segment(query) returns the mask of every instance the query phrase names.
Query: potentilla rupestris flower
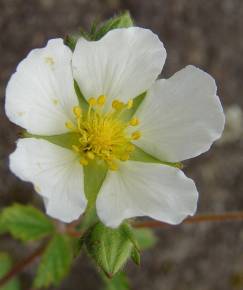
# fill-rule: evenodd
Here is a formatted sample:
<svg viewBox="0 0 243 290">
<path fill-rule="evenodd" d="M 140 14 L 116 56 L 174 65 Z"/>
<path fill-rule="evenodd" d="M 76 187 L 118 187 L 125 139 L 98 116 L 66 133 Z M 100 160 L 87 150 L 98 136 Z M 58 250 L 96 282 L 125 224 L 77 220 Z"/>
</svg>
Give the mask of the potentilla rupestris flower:
<svg viewBox="0 0 243 290">
<path fill-rule="evenodd" d="M 90 168 L 91 180 L 97 178 L 95 167 L 102 165 L 107 170 L 97 193 L 96 206 L 98 216 L 107 226 L 116 227 L 125 219 L 140 216 L 148 216 L 167 223 L 178 224 L 186 217 L 195 213 L 197 205 L 198 193 L 193 181 L 185 176 L 176 163 L 196 156 L 208 150 L 214 141 L 221 136 L 224 125 L 224 116 L 222 107 L 216 93 L 217 89 L 215 82 L 211 76 L 194 66 L 188 66 L 168 79 L 157 80 L 166 59 L 166 52 L 162 43 L 150 30 L 136 27 L 110 30 L 100 41 L 88 41 L 80 37 L 73 53 L 60 39 L 50 40 L 45 48 L 33 50 L 18 66 L 8 84 L 6 94 L 6 113 L 10 120 L 28 131 L 30 137 L 17 140 L 17 149 L 10 155 L 10 168 L 21 180 L 32 182 L 37 192 L 44 197 L 47 213 L 51 216 L 65 222 L 70 222 L 78 218 L 85 210 L 90 199 L 89 194 L 85 190 L 85 168 Z M 80 101 L 74 88 L 74 79 L 79 87 L 85 100 Z"/>
</svg>

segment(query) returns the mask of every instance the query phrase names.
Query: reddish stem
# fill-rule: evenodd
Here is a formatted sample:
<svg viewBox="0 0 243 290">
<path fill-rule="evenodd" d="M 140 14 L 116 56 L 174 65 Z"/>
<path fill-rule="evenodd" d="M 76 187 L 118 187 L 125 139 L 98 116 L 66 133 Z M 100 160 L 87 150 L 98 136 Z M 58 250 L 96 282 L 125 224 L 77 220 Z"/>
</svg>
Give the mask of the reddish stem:
<svg viewBox="0 0 243 290">
<path fill-rule="evenodd" d="M 206 222 L 211 222 L 226 221 L 243 220 L 243 212 L 228 212 L 230 213 L 216 214 L 204 214 L 191 217 L 190 217 L 185 220 L 184 220 L 183 224 L 188 224 Z M 171 226 L 169 224 L 158 221 L 151 220 L 151 221 L 134 222 L 133 226 L 137 228 L 147 228 L 145 227 L 152 228 L 161 228 Z"/>
<path fill-rule="evenodd" d="M 32 254 L 21 261 L 17 264 L 4 276 L 0 279 L 0 287 L 2 286 L 19 273 L 23 271 L 24 268 L 31 264 L 44 252 L 45 246 L 46 245 L 42 245 L 36 249 Z"/>
</svg>

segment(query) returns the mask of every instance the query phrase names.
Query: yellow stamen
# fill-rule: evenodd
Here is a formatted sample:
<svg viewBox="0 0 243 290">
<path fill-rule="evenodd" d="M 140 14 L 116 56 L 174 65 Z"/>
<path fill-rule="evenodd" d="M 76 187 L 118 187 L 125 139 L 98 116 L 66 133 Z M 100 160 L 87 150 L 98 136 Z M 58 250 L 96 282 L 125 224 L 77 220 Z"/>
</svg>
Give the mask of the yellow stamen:
<svg viewBox="0 0 243 290">
<path fill-rule="evenodd" d="M 95 157 L 94 153 L 90 151 L 86 153 L 87 158 L 91 160 L 93 160 Z"/>
<path fill-rule="evenodd" d="M 105 104 L 106 100 L 106 96 L 104 95 L 100 95 L 97 100 L 97 104 L 101 106 L 103 106 Z"/>
<path fill-rule="evenodd" d="M 79 106 L 75 106 L 74 108 L 73 106 L 73 112 L 76 118 L 79 118 L 82 114 L 82 110 Z"/>
<path fill-rule="evenodd" d="M 113 109 L 118 110 L 120 110 L 124 108 L 124 103 L 117 100 L 114 100 L 112 103 L 112 105 Z"/>
<path fill-rule="evenodd" d="M 67 128 L 71 130 L 75 129 L 75 127 L 73 123 L 71 122 L 73 121 L 67 121 L 65 124 L 66 128 Z"/>
<path fill-rule="evenodd" d="M 127 104 L 127 109 L 131 109 L 133 106 L 133 101 L 134 100 L 130 99 Z"/>
<path fill-rule="evenodd" d="M 138 118 L 134 117 L 129 121 L 129 124 L 132 126 L 137 126 L 140 122 Z"/>
<path fill-rule="evenodd" d="M 112 103 L 112 109 L 105 113 L 101 108 L 106 102 L 106 95 L 100 95 L 97 99 L 92 96 L 88 101 L 89 107 L 87 112 L 83 112 L 81 107 L 77 106 L 73 107 L 73 113 L 75 117 L 75 122 L 69 120 L 65 123 L 66 127 L 76 134 L 78 142 L 73 144 L 72 147 L 73 151 L 79 155 L 79 161 L 82 166 L 87 166 L 91 160 L 98 159 L 103 160 L 111 171 L 117 170 L 119 165 L 119 161 L 125 161 L 129 159 L 131 154 L 135 147 L 130 141 L 139 139 L 141 135 L 141 131 L 136 131 L 130 134 L 127 130 L 129 126 L 135 126 L 139 124 L 139 118 L 133 117 L 127 122 L 122 120 L 121 116 L 125 110 L 127 110 L 132 107 L 134 101 L 130 100 L 126 104 L 118 100 L 114 100 Z"/>
<path fill-rule="evenodd" d="M 80 164 L 84 166 L 87 166 L 88 164 L 88 160 L 84 158 L 81 158 L 80 160 Z"/>
<path fill-rule="evenodd" d="M 90 97 L 92 98 L 89 98 L 88 102 L 90 106 L 95 106 L 97 102 L 97 101 L 94 97 Z"/>
<path fill-rule="evenodd" d="M 141 136 L 141 132 L 140 131 L 136 131 L 132 133 L 131 138 L 134 140 L 138 140 Z"/>
</svg>

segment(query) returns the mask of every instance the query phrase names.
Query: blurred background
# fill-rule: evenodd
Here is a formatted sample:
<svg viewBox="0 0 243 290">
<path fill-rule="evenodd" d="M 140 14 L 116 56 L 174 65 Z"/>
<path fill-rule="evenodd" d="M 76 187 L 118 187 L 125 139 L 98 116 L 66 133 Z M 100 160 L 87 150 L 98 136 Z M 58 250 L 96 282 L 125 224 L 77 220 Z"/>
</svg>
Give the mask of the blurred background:
<svg viewBox="0 0 243 290">
<path fill-rule="evenodd" d="M 242 110 L 243 102 L 243 0 L 212 0 L 208 1 L 194 0 L 91 0 L 0 0 L 0 160 L 0 209 L 15 202 L 30 203 L 42 208 L 42 203 L 29 184 L 20 181 L 8 171 L 8 156 L 14 149 L 20 129 L 8 121 L 4 113 L 4 102 L 6 83 L 18 64 L 32 48 L 44 46 L 49 38 L 61 37 L 76 30 L 81 26 L 88 29 L 94 20 L 102 21 L 122 10 L 129 9 L 137 25 L 152 29 L 164 43 L 168 56 L 162 76 L 167 78 L 190 63 L 205 70 L 215 78 L 218 85 L 218 92 L 227 115 L 227 122 L 224 136 L 209 152 L 184 164 L 186 173 L 195 180 L 200 194 L 199 213 L 212 213 L 239 210 L 243 210 L 243 134 L 243 115 Z M 158 242 L 155 248 L 144 252 L 140 268 L 129 263 L 126 271 L 131 281 L 132 289 L 175 290 L 216 290 L 243 289 L 243 224 L 239 222 L 209 223 L 180 226 L 157 230 Z M 87 258 L 83 256 L 75 261 L 71 275 L 57 289 L 100 289 L 101 285 L 98 275 Z M 9 251 L 16 262 L 32 251 L 32 245 L 26 247 L 6 236 L 0 238 L 0 251 Z M 35 265 L 22 273 L 21 280 L 26 289 L 30 289 L 30 282 L 35 272 Z"/>
</svg>

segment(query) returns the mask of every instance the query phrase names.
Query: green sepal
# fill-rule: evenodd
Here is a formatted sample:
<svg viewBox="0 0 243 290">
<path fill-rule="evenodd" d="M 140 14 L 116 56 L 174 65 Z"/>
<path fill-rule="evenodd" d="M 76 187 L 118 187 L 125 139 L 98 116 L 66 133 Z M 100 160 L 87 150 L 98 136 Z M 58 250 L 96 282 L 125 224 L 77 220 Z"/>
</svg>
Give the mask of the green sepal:
<svg viewBox="0 0 243 290">
<path fill-rule="evenodd" d="M 134 23 L 129 12 L 127 11 L 124 12 L 113 17 L 101 24 L 99 28 L 97 28 L 97 25 L 94 25 L 90 35 L 90 39 L 93 40 L 98 40 L 102 38 L 106 33 L 114 29 L 121 28 L 126 28 L 130 27 L 134 25 Z"/>
<path fill-rule="evenodd" d="M 122 120 L 127 121 L 129 121 L 135 114 L 138 108 L 141 104 L 146 96 L 147 92 L 145 92 L 137 96 L 133 99 L 133 105 L 131 109 L 127 110 L 124 111 L 121 116 Z"/>
<path fill-rule="evenodd" d="M 174 167 L 181 169 L 183 168 L 183 164 L 181 162 L 177 162 L 177 163 L 163 161 L 158 159 L 147 153 L 137 146 L 135 146 L 135 150 L 131 153 L 130 158 L 130 160 L 143 162 L 148 163 L 158 163 Z"/>
<path fill-rule="evenodd" d="M 106 275 L 110 278 L 120 270 L 131 256 L 132 250 L 134 246 L 127 234 L 126 228 L 124 231 L 124 224 L 119 227 L 120 228 L 113 229 L 106 227 L 100 222 L 99 222 L 90 229 L 85 238 L 85 244 L 88 252 L 98 266 L 103 270 Z"/>
<path fill-rule="evenodd" d="M 106 290 L 129 290 L 130 288 L 130 286 L 127 278 L 124 272 L 119 272 L 111 279 L 108 278 L 104 275 L 102 275 L 103 280 L 105 284 L 105 287 L 101 289 Z"/>
<path fill-rule="evenodd" d="M 71 34 L 67 35 L 66 35 L 64 39 L 64 44 L 68 46 L 72 51 L 74 51 L 77 41 L 80 36 L 78 34 L 74 35 L 76 34 L 69 35 Z"/>
<path fill-rule="evenodd" d="M 31 138 L 42 139 L 54 144 L 62 147 L 68 149 L 72 150 L 72 145 L 79 145 L 78 136 L 76 133 L 71 132 L 58 135 L 47 136 L 43 135 L 38 135 L 29 133 L 26 131 L 25 130 L 22 134 L 23 137 L 26 138 Z"/>
<path fill-rule="evenodd" d="M 34 282 L 34 287 L 39 288 L 44 288 L 48 287 L 52 285 L 58 286 L 63 279 L 69 273 L 71 266 L 73 258 L 73 249 L 72 240 L 69 236 L 61 234 L 55 234 L 53 238 L 50 241 L 41 259 Z"/>
<path fill-rule="evenodd" d="M 12 266 L 12 261 L 8 253 L 2 252 L 0 252 L 0 278 L 1 278 L 11 270 Z M 0 288 L 2 290 L 20 290 L 20 284 L 18 279 L 16 278 L 11 279 L 11 280 L 1 287 Z"/>
<path fill-rule="evenodd" d="M 37 240 L 49 235 L 53 233 L 55 229 L 53 224 L 51 220 L 46 217 L 42 212 L 35 208 L 29 205 L 14 204 L 12 206 L 5 208 L 2 212 L 0 216 L 1 221 L 0 222 L 4 227 L 5 231 L 9 232 L 14 237 L 23 241 L 28 241 Z"/>
<path fill-rule="evenodd" d="M 74 80 L 74 87 L 79 103 L 80 106 L 83 110 L 88 111 L 89 105 L 81 91 L 81 90 L 76 80 Z"/>
<path fill-rule="evenodd" d="M 84 166 L 84 189 L 86 197 L 88 200 L 88 208 L 94 206 L 96 199 L 98 193 L 106 176 L 108 168 L 105 162 L 101 160 L 93 160 L 86 166 Z"/>
<path fill-rule="evenodd" d="M 136 247 L 133 247 L 131 254 L 131 257 L 133 261 L 136 265 L 140 266 L 141 261 L 140 252 Z"/>
</svg>

